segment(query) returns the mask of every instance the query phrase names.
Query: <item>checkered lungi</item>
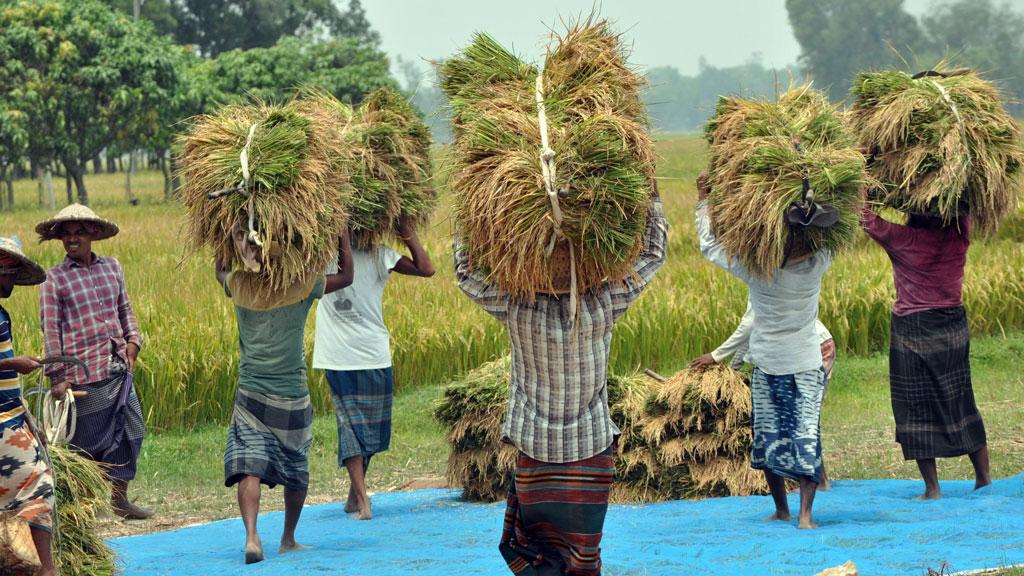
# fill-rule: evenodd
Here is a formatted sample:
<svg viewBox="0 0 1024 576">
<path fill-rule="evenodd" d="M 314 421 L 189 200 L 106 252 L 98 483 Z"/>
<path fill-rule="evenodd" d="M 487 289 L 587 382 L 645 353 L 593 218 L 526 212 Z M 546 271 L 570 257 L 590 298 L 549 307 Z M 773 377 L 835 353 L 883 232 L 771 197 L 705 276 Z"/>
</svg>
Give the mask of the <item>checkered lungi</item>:
<svg viewBox="0 0 1024 576">
<path fill-rule="evenodd" d="M 294 490 L 305 490 L 309 483 L 308 452 L 312 442 L 312 406 L 308 395 L 297 398 L 275 396 L 239 388 L 236 393 L 235 403 L 224 455 L 225 485 L 229 487 L 237 483 L 245 476 L 256 477 L 272 488 L 279 484 Z"/>
<path fill-rule="evenodd" d="M 145 424 L 140 401 L 135 392 L 131 376 L 128 372 L 115 372 L 106 379 L 83 385 L 73 385 L 72 390 L 85 390 L 88 394 L 75 400 L 77 414 L 75 435 L 70 439 L 69 444 L 87 455 L 90 459 L 102 463 L 106 475 L 114 479 L 128 481 L 135 479 L 138 459 L 145 434 Z"/>
</svg>

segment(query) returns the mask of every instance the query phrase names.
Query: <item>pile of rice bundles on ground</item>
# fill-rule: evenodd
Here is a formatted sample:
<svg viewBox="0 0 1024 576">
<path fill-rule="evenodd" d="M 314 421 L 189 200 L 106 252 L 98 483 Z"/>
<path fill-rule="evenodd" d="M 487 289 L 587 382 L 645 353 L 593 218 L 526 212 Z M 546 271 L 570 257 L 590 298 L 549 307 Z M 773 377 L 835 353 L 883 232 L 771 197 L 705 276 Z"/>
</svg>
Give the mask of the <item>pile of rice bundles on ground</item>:
<svg viewBox="0 0 1024 576">
<path fill-rule="evenodd" d="M 762 473 L 750 469 L 750 393 L 740 374 L 724 366 L 702 372 L 684 370 L 662 385 L 644 376 L 610 376 L 607 383 L 611 417 L 621 432 L 615 461 L 616 478 L 611 495 L 612 502 L 651 502 L 672 499 L 767 493 Z M 452 486 L 463 486 L 463 498 L 472 501 L 494 501 L 504 497 L 513 478 L 517 449 L 501 441 L 501 427 L 506 409 L 511 361 L 506 357 L 481 366 L 445 389 L 444 397 L 435 405 L 435 416 L 447 429 L 451 452 L 448 463 L 448 479 Z"/>
<path fill-rule="evenodd" d="M 607 22 L 591 20 L 569 26 L 563 35 L 553 35 L 542 70 L 519 59 L 486 34 L 477 34 L 468 48 L 439 65 L 441 87 L 449 99 L 455 138 L 450 150 L 451 187 L 455 194 L 455 218 L 472 266 L 486 273 L 491 281 L 514 296 L 531 298 L 538 293 L 565 293 L 571 289 L 569 269 L 575 267 L 578 293 L 603 281 L 624 279 L 640 250 L 653 183 L 655 161 L 646 113 L 640 92 L 646 81 L 627 65 L 621 37 L 611 31 Z M 537 94 L 541 94 L 554 167 L 552 192 L 558 201 L 550 199 L 540 157 L 543 149 Z"/>
<path fill-rule="evenodd" d="M 712 192 L 709 198 L 709 213 L 715 235 L 728 255 L 741 263 L 756 276 L 769 279 L 784 262 L 788 247 L 806 247 L 813 251 L 824 249 L 836 251 L 850 244 L 858 227 L 862 188 L 866 179 L 865 162 L 855 139 L 845 126 L 842 115 L 821 92 L 803 86 L 786 91 L 774 102 L 728 97 L 720 98 L 715 115 L 705 126 L 705 135 L 710 145 L 708 174 Z M 829 228 L 793 227 L 786 222 L 785 213 L 792 203 L 805 200 L 804 181 L 806 177 L 815 202 L 838 208 L 839 222 Z"/>
<path fill-rule="evenodd" d="M 257 103 L 226 106 L 213 114 L 196 117 L 188 133 L 181 137 L 182 151 L 183 199 L 188 218 L 192 249 L 210 247 L 217 262 L 240 268 L 244 266 L 235 249 L 231 233 L 237 222 L 262 246 L 259 268 L 263 283 L 268 290 L 279 291 L 307 279 L 310 273 L 322 273 L 337 248 L 337 238 L 344 228 L 347 174 L 337 169 L 346 152 L 335 110 L 314 101 L 295 100 L 280 106 Z M 244 181 L 242 151 L 247 151 L 248 186 L 241 190 L 212 198 L 208 194 L 237 186 Z"/>
<path fill-rule="evenodd" d="M 111 496 L 110 487 L 99 464 L 89 459 L 66 446 L 51 444 L 48 448 L 52 466 L 57 514 L 55 525 L 54 558 L 59 574 L 66 576 L 110 576 L 116 573 L 116 556 L 98 532 L 98 519 L 111 513 Z"/>
<path fill-rule="evenodd" d="M 1024 150 L 1018 124 L 1004 108 L 1004 99 L 998 88 L 972 71 L 959 70 L 946 77 L 944 72 L 916 78 L 901 71 L 866 72 L 858 74 L 852 88 L 854 103 L 850 113 L 850 123 L 870 157 L 869 172 L 880 183 L 874 191 L 877 200 L 900 211 L 940 216 L 947 224 L 954 222 L 960 213 L 969 212 L 976 227 L 983 232 L 994 230 L 1002 218 L 1016 207 L 1020 193 Z"/>
</svg>

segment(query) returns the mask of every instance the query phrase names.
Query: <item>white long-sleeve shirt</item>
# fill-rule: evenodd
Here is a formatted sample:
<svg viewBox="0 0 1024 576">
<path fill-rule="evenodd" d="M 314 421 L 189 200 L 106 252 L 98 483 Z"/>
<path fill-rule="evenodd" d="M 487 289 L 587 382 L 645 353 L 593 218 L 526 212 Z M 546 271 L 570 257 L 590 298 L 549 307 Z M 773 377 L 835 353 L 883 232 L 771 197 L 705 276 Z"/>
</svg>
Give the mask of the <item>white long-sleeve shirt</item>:
<svg viewBox="0 0 1024 576">
<path fill-rule="evenodd" d="M 734 357 L 730 365 L 736 366 L 748 361 L 749 341 L 754 321 L 753 308 L 748 298 L 745 312 L 734 332 L 717 348 L 710 353 L 712 357 L 718 364 L 730 356 Z M 826 326 L 819 319 L 815 319 L 815 330 L 819 341 L 819 345 L 833 338 Z"/>
<path fill-rule="evenodd" d="M 713 234 L 705 200 L 697 204 L 696 220 L 702 256 L 745 282 L 748 287 L 749 299 L 756 322 L 751 322 L 748 357 L 751 363 L 768 375 L 785 375 L 822 368 L 820 344 L 815 328 L 822 277 L 832 262 L 831 254 L 824 251 L 816 252 L 804 260 L 779 269 L 771 280 L 763 280 L 753 275 L 739 262 L 729 256 Z"/>
</svg>

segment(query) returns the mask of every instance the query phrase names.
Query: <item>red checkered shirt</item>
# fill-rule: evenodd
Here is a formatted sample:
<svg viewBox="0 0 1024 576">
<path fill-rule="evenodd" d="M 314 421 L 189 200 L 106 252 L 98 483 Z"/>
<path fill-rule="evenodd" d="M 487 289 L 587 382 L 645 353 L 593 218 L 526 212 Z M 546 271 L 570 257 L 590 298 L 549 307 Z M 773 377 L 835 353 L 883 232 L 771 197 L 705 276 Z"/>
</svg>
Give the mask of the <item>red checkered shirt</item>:
<svg viewBox="0 0 1024 576">
<path fill-rule="evenodd" d="M 126 349 L 128 342 L 141 346 L 141 334 L 125 288 L 123 269 L 115 258 L 94 256 L 94 262 L 89 267 L 83 267 L 68 257 L 61 263 L 48 271 L 46 282 L 41 286 L 40 307 L 46 355 L 70 355 L 82 360 L 89 368 L 90 376 L 88 380 L 82 368 L 51 364 L 45 371 L 54 383 L 68 381 L 78 384 L 105 379 L 109 374 L 112 355 L 127 360 Z"/>
</svg>

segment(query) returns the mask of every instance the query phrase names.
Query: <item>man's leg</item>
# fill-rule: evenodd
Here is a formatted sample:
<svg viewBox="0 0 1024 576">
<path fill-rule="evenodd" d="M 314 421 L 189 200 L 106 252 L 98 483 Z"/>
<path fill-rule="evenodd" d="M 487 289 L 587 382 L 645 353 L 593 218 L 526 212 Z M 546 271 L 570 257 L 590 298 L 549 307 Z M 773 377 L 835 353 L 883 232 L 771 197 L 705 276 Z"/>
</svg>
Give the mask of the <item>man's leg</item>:
<svg viewBox="0 0 1024 576">
<path fill-rule="evenodd" d="M 773 472 L 765 468 L 764 473 L 775 505 L 776 511 L 773 515 L 769 517 L 769 520 L 776 520 L 789 521 L 791 516 L 786 495 L 785 482 L 784 478 L 773 473 Z"/>
<path fill-rule="evenodd" d="M 925 493 L 919 498 L 924 500 L 941 499 L 941 490 L 939 486 L 937 475 L 937 467 L 935 458 L 928 459 L 918 459 L 916 461 L 925 484 Z"/>
<path fill-rule="evenodd" d="M 149 518 L 153 515 L 153 511 L 139 506 L 129 500 L 127 494 L 129 481 L 111 478 L 112 492 L 112 503 L 115 513 L 119 516 L 126 519 L 140 520 Z"/>
<path fill-rule="evenodd" d="M 971 461 L 975 471 L 976 481 L 975 489 L 977 489 L 991 484 L 991 480 L 989 466 L 989 453 L 986 445 L 969 455 Z"/>
<path fill-rule="evenodd" d="M 301 490 L 284 488 L 285 516 L 284 530 L 282 534 L 279 552 L 283 553 L 292 551 L 308 549 L 309 547 L 298 544 L 295 539 L 295 530 L 297 526 L 307 494 L 306 488 Z"/>
<path fill-rule="evenodd" d="M 355 503 L 355 511 L 358 510 L 358 514 L 357 518 L 360 520 L 367 520 L 372 519 L 371 505 L 366 491 L 365 480 L 365 475 L 367 468 L 365 460 L 362 456 L 355 456 L 345 460 L 344 462 L 350 478 L 350 503 Z M 348 504 L 345 511 L 349 511 Z"/>
<path fill-rule="evenodd" d="M 51 549 L 51 535 L 49 531 L 34 527 L 30 527 L 31 534 L 41 565 L 38 576 L 55 576 L 55 571 Z"/>
<path fill-rule="evenodd" d="M 812 515 L 812 511 L 813 503 L 818 485 L 810 478 L 800 477 L 800 511 L 798 528 L 805 529 L 817 528 L 817 525 L 813 522 Z"/>
<path fill-rule="evenodd" d="M 257 529 L 257 519 L 259 511 L 261 488 L 259 478 L 252 476 L 245 476 L 238 482 L 237 494 L 238 502 L 246 533 L 245 564 L 260 562 L 264 559 L 263 549 Z"/>
</svg>

